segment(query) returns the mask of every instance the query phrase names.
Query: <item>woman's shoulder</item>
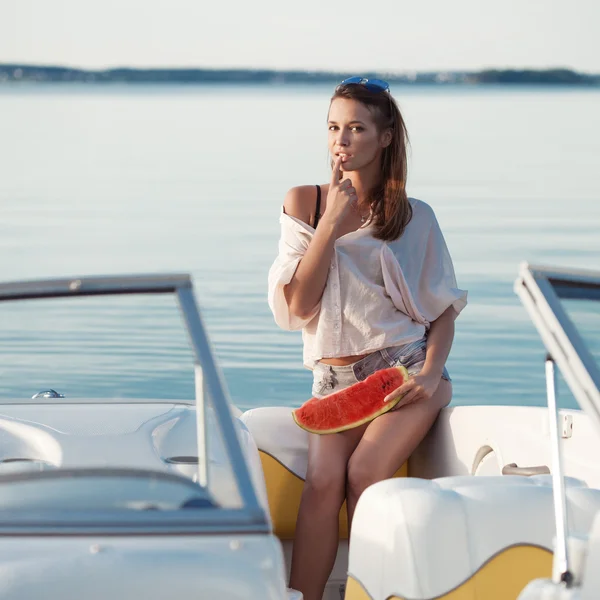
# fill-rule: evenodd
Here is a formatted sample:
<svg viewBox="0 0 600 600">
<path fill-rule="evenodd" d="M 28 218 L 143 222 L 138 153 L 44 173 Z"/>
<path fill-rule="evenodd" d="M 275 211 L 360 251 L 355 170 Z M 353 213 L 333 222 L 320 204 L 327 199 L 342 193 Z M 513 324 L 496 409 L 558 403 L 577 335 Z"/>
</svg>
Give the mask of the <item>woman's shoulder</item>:
<svg viewBox="0 0 600 600">
<path fill-rule="evenodd" d="M 283 205 L 284 212 L 288 215 L 296 218 L 308 224 L 312 224 L 314 220 L 316 208 L 318 190 L 316 185 L 303 185 L 290 188 L 286 194 Z M 320 186 L 323 195 L 323 185 Z"/>
<path fill-rule="evenodd" d="M 396 240 L 390 243 L 395 246 L 403 246 L 407 244 L 413 244 L 415 240 L 426 239 L 427 235 L 431 230 L 437 220 L 433 208 L 426 202 L 410 196 L 408 200 L 412 210 L 411 218 L 406 227 L 403 234 Z"/>
</svg>

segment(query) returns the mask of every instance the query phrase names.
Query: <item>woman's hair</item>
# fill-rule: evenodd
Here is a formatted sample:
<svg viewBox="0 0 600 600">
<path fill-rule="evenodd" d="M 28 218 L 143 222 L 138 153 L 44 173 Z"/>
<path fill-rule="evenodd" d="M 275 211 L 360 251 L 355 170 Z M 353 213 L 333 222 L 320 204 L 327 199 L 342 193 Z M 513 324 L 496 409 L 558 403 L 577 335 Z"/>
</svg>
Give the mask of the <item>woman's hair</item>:
<svg viewBox="0 0 600 600">
<path fill-rule="evenodd" d="M 372 114 L 379 133 L 391 128 L 392 142 L 382 150 L 382 176 L 380 182 L 370 191 L 369 200 L 372 211 L 372 218 L 376 230 L 375 237 L 382 240 L 391 241 L 399 238 L 412 217 L 412 210 L 406 193 L 407 171 L 407 147 L 409 143 L 406 127 L 398 107 L 389 91 L 371 91 L 361 84 L 342 84 L 337 87 L 331 99 L 341 98 L 355 100 L 366 106 Z"/>
</svg>

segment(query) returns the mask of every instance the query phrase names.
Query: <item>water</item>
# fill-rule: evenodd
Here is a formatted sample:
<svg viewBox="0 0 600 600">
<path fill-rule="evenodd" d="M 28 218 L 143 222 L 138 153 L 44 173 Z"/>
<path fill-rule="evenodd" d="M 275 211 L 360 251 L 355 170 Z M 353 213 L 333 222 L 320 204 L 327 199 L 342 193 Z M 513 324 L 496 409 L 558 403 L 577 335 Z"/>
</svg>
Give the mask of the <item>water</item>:
<svg viewBox="0 0 600 600">
<path fill-rule="evenodd" d="M 310 396 L 310 373 L 301 367 L 301 335 L 277 330 L 266 303 L 266 274 L 276 251 L 280 205 L 289 186 L 328 181 L 325 118 L 330 89 L 326 87 L 0 87 L 0 280 L 117 273 L 191 272 L 206 324 L 233 399 L 241 408 L 278 404 L 296 405 Z M 395 91 L 407 122 L 412 144 L 408 193 L 433 205 L 452 253 L 460 286 L 469 290 L 469 304 L 457 322 L 456 338 L 448 363 L 458 404 L 544 404 L 543 346 L 512 288 L 520 261 L 598 269 L 600 264 L 600 179 L 596 176 L 600 149 L 600 90 L 572 89 L 398 87 Z M 175 304 L 170 298 L 138 297 L 2 304 L 0 308 L 0 396 L 20 398 L 51 386 L 69 396 L 192 398 L 191 356 Z M 592 319 L 588 331 L 600 335 L 600 324 Z M 572 406 L 573 400 L 563 393 L 561 403 Z"/>
</svg>

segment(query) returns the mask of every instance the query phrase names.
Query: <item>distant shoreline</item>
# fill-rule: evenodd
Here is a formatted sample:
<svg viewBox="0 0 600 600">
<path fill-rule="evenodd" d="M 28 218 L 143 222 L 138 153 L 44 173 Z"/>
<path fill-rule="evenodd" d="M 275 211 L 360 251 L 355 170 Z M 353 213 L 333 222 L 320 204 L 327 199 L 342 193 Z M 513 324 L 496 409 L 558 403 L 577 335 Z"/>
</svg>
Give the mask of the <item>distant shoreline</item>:
<svg viewBox="0 0 600 600">
<path fill-rule="evenodd" d="M 0 64 L 0 85 L 4 83 L 78 83 L 97 85 L 113 83 L 128 84 L 266 84 L 314 84 L 339 82 L 352 74 L 337 72 L 303 71 L 285 71 L 254 69 L 163 68 L 138 69 L 134 68 L 120 68 L 101 70 L 80 69 L 67 67 L 20 64 Z M 374 73 L 361 73 L 368 78 L 382 78 L 391 83 L 439 85 L 478 85 L 483 84 L 512 85 L 600 86 L 600 74 L 584 74 L 568 69 L 537 69 L 493 69 L 470 72 L 454 71 L 421 72 L 398 74 Z"/>
</svg>

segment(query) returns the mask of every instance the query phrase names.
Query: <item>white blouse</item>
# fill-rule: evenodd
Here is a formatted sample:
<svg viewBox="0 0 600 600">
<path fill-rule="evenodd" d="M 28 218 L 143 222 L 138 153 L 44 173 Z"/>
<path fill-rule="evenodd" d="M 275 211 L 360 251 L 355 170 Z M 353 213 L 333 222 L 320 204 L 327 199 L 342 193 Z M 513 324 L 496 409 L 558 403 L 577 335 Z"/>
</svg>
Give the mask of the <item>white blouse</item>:
<svg viewBox="0 0 600 600">
<path fill-rule="evenodd" d="M 313 227 L 283 212 L 280 217 L 281 231 L 278 255 L 269 271 L 268 282 L 268 301 L 276 322 L 282 328 L 288 330 L 302 329 L 304 348 L 303 363 L 310 370 L 322 358 L 360 355 L 388 347 L 402 345 L 422 338 L 432 322 L 452 305 L 458 314 L 467 305 L 467 292 L 458 288 L 451 258 L 434 212 L 427 203 L 409 197 L 413 212 L 412 219 L 399 239 L 389 242 L 374 238 L 374 225 L 370 224 L 336 239 L 328 279 L 320 301 L 311 315 L 303 319 L 290 314 L 283 289 L 291 280 L 315 232 Z"/>
</svg>

